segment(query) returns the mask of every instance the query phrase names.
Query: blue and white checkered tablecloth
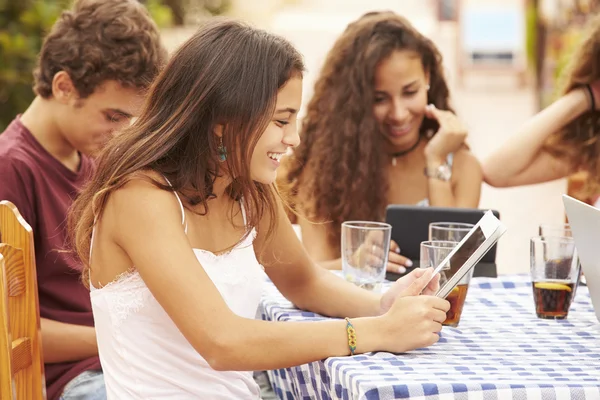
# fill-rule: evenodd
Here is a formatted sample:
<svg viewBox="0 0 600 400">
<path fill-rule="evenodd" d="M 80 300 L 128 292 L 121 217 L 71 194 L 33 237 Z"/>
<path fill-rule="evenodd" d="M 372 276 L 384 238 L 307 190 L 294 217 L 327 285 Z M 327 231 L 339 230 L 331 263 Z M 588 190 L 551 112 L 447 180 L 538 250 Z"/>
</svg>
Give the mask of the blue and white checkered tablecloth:
<svg viewBox="0 0 600 400">
<path fill-rule="evenodd" d="M 567 320 L 558 321 L 538 319 L 535 314 L 532 291 L 528 276 L 513 275 L 496 278 L 474 278 L 471 283 L 459 328 L 444 327 L 439 342 L 433 346 L 398 355 L 383 352 L 347 357 L 334 357 L 304 365 L 269 372 L 269 378 L 277 395 L 282 399 L 409 399 L 422 400 L 469 399 L 495 400 L 512 399 L 535 400 L 558 399 L 600 399 L 600 324 L 594 314 L 587 287 L 579 287 Z M 269 284 L 261 302 L 262 319 L 281 321 L 308 321 L 324 318 L 315 314 L 298 310 L 280 294 L 273 284 Z"/>
</svg>

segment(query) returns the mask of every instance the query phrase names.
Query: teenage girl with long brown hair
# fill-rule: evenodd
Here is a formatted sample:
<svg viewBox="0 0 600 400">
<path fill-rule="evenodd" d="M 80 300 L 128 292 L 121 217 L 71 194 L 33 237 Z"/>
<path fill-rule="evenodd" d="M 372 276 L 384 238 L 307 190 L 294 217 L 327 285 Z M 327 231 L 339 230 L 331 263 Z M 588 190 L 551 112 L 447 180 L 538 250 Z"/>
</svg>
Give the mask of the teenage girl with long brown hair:
<svg viewBox="0 0 600 400">
<path fill-rule="evenodd" d="M 431 295 L 440 285 L 430 269 L 417 271 L 397 282 L 383 295 L 363 290 L 315 265 L 297 238 L 273 185 L 281 156 L 290 148 L 299 145 L 295 119 L 301 103 L 303 62 L 297 51 L 284 39 L 237 22 L 218 20 L 206 24 L 175 53 L 154 83 L 137 122 L 112 140 L 99 157 L 96 174 L 75 203 L 70 221 L 78 254 L 86 266 L 84 278 L 90 287 L 100 355 L 109 399 L 173 398 L 226 399 L 257 399 L 260 394 L 250 371 L 284 368 L 327 358 L 379 350 L 402 352 L 436 343 L 449 303 Z M 333 317 L 347 317 L 317 322 L 269 322 L 254 320 L 266 276 L 298 307 Z"/>
</svg>

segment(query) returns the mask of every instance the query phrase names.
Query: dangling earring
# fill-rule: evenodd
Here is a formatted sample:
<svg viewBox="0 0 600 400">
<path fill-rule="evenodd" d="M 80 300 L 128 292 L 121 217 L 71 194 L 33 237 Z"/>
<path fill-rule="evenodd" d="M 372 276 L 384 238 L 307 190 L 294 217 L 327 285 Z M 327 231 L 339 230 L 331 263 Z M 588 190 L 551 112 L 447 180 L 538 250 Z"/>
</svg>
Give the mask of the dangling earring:
<svg viewBox="0 0 600 400">
<path fill-rule="evenodd" d="M 431 90 L 430 89 L 430 85 L 427 85 L 426 88 L 427 91 Z"/>
<path fill-rule="evenodd" d="M 227 150 L 223 143 L 222 137 L 220 137 L 219 140 L 219 144 L 217 149 L 218 151 L 219 156 L 219 160 L 222 162 L 226 161 L 227 157 Z"/>
</svg>

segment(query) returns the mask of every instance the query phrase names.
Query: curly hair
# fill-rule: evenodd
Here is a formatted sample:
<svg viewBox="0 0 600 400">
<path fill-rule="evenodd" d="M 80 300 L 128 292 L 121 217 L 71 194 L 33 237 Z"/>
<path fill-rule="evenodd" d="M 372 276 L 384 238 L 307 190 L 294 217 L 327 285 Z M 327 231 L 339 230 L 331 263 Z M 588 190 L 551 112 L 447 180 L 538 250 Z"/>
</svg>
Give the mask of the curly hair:
<svg viewBox="0 0 600 400">
<path fill-rule="evenodd" d="M 552 155 L 560 159 L 567 160 L 573 170 L 582 169 L 589 172 L 589 179 L 584 190 L 588 194 L 596 194 L 600 189 L 600 112 L 589 110 L 574 120 L 549 138 L 544 149 Z M 600 14 L 590 20 L 581 43 L 570 58 L 571 62 L 567 67 L 563 76 L 561 96 L 572 90 L 594 82 L 600 80 Z"/>
<path fill-rule="evenodd" d="M 314 94 L 308 106 L 301 130 L 301 143 L 286 161 L 287 175 L 280 180 L 280 187 L 292 209 L 314 221 L 332 223 L 328 233 L 328 241 L 333 246 L 339 247 L 341 222 L 352 219 L 377 221 L 382 219 L 387 204 L 388 182 L 385 157 L 381 156 L 384 137 L 373 114 L 375 72 L 378 65 L 396 50 L 412 50 L 420 55 L 423 68 L 430 75 L 430 86 L 427 101 L 440 109 L 451 110 L 449 103 L 449 90 L 443 74 L 441 54 L 432 42 L 421 34 L 404 18 L 391 12 L 369 12 L 349 25 L 330 50 L 315 86 Z M 420 134 L 427 137 L 440 128 L 437 121 L 425 118 L 420 128 Z"/>
<path fill-rule="evenodd" d="M 55 74 L 61 71 L 68 73 L 80 97 L 85 98 L 93 93 L 97 86 L 108 80 L 115 80 L 125 87 L 146 89 L 167 59 L 167 52 L 160 42 L 158 29 L 145 7 L 135 0 L 78 0 L 71 10 L 63 12 L 44 41 L 34 73 L 34 92 L 44 98 L 50 98 L 52 94 L 52 84 Z"/>
</svg>

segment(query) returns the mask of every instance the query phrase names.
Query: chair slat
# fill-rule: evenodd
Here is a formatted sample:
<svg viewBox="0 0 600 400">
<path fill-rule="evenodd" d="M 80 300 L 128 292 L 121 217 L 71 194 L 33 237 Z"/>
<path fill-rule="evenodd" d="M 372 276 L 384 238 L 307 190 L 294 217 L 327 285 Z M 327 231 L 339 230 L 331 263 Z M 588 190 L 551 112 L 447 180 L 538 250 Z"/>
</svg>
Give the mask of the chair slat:
<svg viewBox="0 0 600 400">
<path fill-rule="evenodd" d="M 5 356 L 0 355 L 0 399 L 12 399 L 13 394 L 19 399 L 42 400 L 46 398 L 43 360 L 42 356 L 37 279 L 35 265 L 34 240 L 32 230 L 13 204 L 7 201 L 0 201 L 0 258 L 2 256 L 0 280 L 0 344 L 2 352 Z"/>
<path fill-rule="evenodd" d="M 31 366 L 32 362 L 32 357 L 31 340 L 28 338 L 20 338 L 13 341 L 12 344 L 12 371 L 13 375 L 22 370 L 27 368 Z"/>
<path fill-rule="evenodd" d="M 6 274 L 4 257 L 0 253 L 0 341 L 0 399 L 13 399 L 12 348 L 12 342 L 10 330 L 7 321 L 9 321 L 8 304 L 8 295 Z"/>
<path fill-rule="evenodd" d="M 26 273 L 23 254 L 23 250 L 12 247 L 7 248 L 3 251 L 5 260 L 6 275 L 8 291 L 8 297 L 14 297 L 24 295 L 26 288 Z"/>
</svg>

